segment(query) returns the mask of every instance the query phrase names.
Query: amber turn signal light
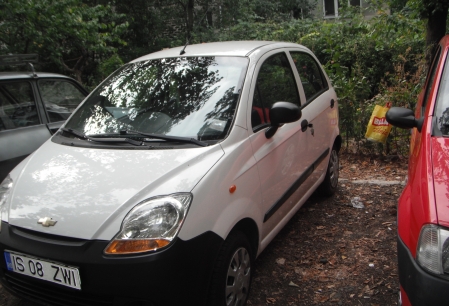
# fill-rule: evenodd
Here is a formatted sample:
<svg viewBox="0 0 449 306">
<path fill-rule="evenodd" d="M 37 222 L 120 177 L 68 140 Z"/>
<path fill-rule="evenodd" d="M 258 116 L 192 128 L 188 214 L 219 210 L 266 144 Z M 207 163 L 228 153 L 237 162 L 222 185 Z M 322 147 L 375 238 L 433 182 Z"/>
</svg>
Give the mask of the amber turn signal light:
<svg viewBox="0 0 449 306">
<path fill-rule="evenodd" d="M 236 191 L 236 187 L 237 186 L 233 185 L 229 188 L 229 192 L 232 193 L 234 193 Z"/>
<path fill-rule="evenodd" d="M 137 239 L 135 240 L 131 239 L 129 240 L 116 240 L 112 241 L 106 249 L 104 254 L 126 254 L 139 253 L 157 250 L 168 245 L 170 241 L 162 239 Z"/>
</svg>

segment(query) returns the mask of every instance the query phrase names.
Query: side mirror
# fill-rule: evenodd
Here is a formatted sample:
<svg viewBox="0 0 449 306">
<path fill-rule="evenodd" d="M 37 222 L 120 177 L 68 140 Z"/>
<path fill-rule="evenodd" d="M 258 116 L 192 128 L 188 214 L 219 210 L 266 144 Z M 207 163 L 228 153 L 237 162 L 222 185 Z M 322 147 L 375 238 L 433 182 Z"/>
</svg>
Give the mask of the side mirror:
<svg viewBox="0 0 449 306">
<path fill-rule="evenodd" d="M 294 122 L 300 119 L 302 114 L 300 108 L 296 105 L 292 103 L 288 102 L 275 102 L 269 111 L 269 116 L 271 124 L 270 128 L 266 130 L 265 134 L 267 139 L 271 138 L 276 132 L 279 126 L 282 124 Z"/>
<path fill-rule="evenodd" d="M 405 129 L 410 129 L 416 127 L 420 133 L 421 131 L 423 122 L 423 118 L 417 120 L 414 115 L 413 110 L 400 107 L 391 107 L 386 114 L 386 118 L 387 122 L 397 127 Z"/>
</svg>

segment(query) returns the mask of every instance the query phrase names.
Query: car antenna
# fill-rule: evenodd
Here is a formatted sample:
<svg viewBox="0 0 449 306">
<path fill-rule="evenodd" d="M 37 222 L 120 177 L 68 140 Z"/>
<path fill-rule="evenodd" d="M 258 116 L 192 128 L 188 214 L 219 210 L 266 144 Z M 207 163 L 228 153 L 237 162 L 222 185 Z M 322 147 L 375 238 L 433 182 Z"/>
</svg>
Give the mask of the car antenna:
<svg viewBox="0 0 449 306">
<path fill-rule="evenodd" d="M 180 55 L 182 55 L 186 53 L 185 50 L 187 46 L 189 43 L 189 38 L 187 38 L 187 41 L 183 48 L 180 52 Z"/>
<path fill-rule="evenodd" d="M 32 74 L 35 79 L 37 76 L 37 75 L 34 68 L 33 64 L 31 62 L 27 62 L 27 63 L 31 69 Z"/>
<path fill-rule="evenodd" d="M 182 55 L 186 53 L 185 50 L 187 46 L 189 43 L 191 37 L 191 33 L 190 33 L 188 38 L 187 39 L 186 43 L 183 48 L 180 52 L 179 56 L 180 55 Z M 203 16 L 200 21 L 199 21 L 197 25 L 199 25 L 203 20 L 206 15 L 207 15 L 208 11 L 209 8 L 208 8 Z"/>
</svg>

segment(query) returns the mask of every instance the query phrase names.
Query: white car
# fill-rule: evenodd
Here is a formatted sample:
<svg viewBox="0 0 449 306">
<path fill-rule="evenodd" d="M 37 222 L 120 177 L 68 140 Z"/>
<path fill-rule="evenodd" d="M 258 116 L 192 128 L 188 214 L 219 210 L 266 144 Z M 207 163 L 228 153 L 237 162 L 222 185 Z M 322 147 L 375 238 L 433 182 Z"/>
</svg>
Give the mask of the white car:
<svg viewBox="0 0 449 306">
<path fill-rule="evenodd" d="M 54 136 L 10 173 L 0 187 L 1 222 L 0 247 L 4 255 L 0 261 L 0 280 L 5 288 L 21 297 L 55 305 L 244 305 L 248 297 L 254 260 L 317 188 L 329 196 L 337 190 L 341 138 L 339 134 L 337 97 L 325 72 L 312 52 L 303 46 L 291 43 L 255 41 L 243 41 L 190 45 L 161 51 L 138 58 L 116 71 L 95 89 Z"/>
</svg>

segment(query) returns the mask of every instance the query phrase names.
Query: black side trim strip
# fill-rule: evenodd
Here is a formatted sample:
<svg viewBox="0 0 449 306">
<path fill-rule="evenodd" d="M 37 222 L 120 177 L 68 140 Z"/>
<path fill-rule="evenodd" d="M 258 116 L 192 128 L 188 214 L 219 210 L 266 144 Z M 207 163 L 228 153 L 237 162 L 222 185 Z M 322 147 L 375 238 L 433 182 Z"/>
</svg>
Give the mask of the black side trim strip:
<svg viewBox="0 0 449 306">
<path fill-rule="evenodd" d="M 267 212 L 264 217 L 264 223 L 281 207 L 306 180 L 313 172 L 317 167 L 326 157 L 329 153 L 330 149 L 329 148 L 324 151 L 312 165 L 307 168 L 304 172 L 293 184 L 271 208 Z"/>
</svg>

